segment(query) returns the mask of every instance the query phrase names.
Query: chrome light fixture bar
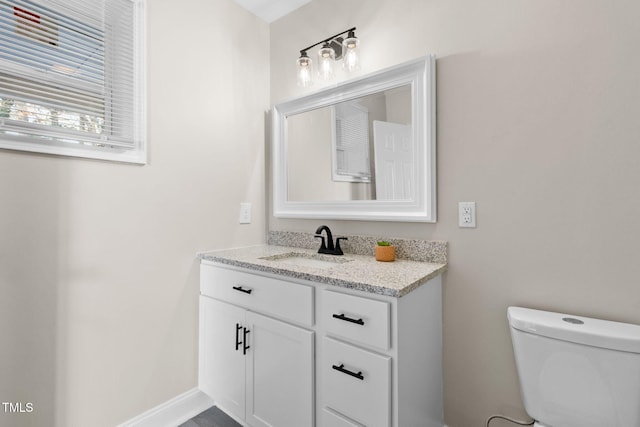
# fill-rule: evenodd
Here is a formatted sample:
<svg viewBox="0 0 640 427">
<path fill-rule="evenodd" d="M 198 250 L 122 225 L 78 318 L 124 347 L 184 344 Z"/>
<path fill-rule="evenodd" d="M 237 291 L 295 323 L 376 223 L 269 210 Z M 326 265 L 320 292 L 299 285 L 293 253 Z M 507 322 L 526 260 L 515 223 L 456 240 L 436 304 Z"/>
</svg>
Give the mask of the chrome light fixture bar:
<svg viewBox="0 0 640 427">
<path fill-rule="evenodd" d="M 356 26 L 349 29 L 322 40 L 305 48 L 300 51 L 300 56 L 297 60 L 297 81 L 299 86 L 306 87 L 310 86 L 313 82 L 313 62 L 306 52 L 322 43 L 322 47 L 318 51 L 318 77 L 323 80 L 329 80 L 335 76 L 335 65 L 336 61 L 343 60 L 343 67 L 348 73 L 359 69 L 359 40 L 355 35 Z M 346 34 L 346 38 L 341 37 Z"/>
</svg>

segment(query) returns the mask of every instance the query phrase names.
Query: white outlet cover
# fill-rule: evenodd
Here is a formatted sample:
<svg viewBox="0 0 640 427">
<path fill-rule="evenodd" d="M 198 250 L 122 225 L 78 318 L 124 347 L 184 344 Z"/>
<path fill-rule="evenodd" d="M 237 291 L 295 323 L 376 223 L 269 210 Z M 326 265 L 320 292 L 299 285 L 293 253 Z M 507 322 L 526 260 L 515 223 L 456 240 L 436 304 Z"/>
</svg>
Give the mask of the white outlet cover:
<svg viewBox="0 0 640 427">
<path fill-rule="evenodd" d="M 476 228 L 476 202 L 459 202 L 459 208 L 458 212 L 459 226 L 461 228 Z"/>
</svg>

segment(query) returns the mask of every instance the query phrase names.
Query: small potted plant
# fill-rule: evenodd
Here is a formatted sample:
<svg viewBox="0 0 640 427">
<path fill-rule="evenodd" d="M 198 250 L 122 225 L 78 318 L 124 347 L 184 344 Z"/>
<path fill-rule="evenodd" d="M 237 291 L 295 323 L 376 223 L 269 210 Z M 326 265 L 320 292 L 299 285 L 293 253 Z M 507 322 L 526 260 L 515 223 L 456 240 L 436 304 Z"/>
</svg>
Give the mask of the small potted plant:
<svg viewBox="0 0 640 427">
<path fill-rule="evenodd" d="M 395 250 L 394 246 L 387 241 L 378 241 L 378 242 L 375 248 L 375 260 L 385 262 L 390 262 L 395 260 Z"/>
</svg>

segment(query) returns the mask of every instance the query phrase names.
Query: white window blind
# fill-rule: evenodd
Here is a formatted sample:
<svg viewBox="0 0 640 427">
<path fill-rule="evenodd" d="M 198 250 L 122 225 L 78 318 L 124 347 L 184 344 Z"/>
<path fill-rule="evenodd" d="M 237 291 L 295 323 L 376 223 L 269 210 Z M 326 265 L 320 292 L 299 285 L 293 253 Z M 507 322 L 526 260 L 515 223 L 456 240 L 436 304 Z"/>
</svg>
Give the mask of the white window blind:
<svg viewBox="0 0 640 427">
<path fill-rule="evenodd" d="M 333 179 L 337 181 L 370 182 L 369 137 L 369 114 L 367 109 L 359 105 L 349 102 L 344 102 L 334 106 L 334 151 L 335 155 Z"/>
<path fill-rule="evenodd" d="M 144 140 L 143 39 L 143 2 L 134 0 L 0 0 L 0 147 L 67 155 L 144 163 L 146 158 Z"/>
</svg>

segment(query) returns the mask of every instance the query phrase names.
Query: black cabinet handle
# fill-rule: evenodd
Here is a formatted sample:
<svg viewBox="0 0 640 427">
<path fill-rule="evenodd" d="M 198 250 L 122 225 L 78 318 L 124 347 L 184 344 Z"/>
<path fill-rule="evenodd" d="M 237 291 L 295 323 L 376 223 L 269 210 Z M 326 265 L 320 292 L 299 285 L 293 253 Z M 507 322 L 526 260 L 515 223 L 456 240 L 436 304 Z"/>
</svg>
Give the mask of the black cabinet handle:
<svg viewBox="0 0 640 427">
<path fill-rule="evenodd" d="M 353 323 L 360 325 L 364 325 L 365 323 L 362 318 L 358 319 L 349 318 L 343 314 L 332 314 L 333 318 L 339 319 L 345 321 Z"/>
<path fill-rule="evenodd" d="M 252 289 L 245 289 L 241 286 L 233 286 L 233 289 L 238 291 L 241 292 L 245 293 L 250 294 L 252 293 Z"/>
<path fill-rule="evenodd" d="M 332 366 L 333 369 L 338 371 L 356 378 L 360 380 L 364 380 L 364 375 L 363 377 L 361 370 L 357 373 L 356 373 L 344 368 L 344 364 L 339 365 L 341 366 L 333 365 Z"/>
<path fill-rule="evenodd" d="M 241 340 L 240 342 L 239 339 L 239 332 L 243 327 L 238 323 L 236 323 L 235 343 L 235 350 L 237 351 L 239 348 L 240 344 L 242 344 Z"/>
<path fill-rule="evenodd" d="M 244 344 L 243 347 L 243 355 L 246 355 L 247 350 L 251 347 L 245 344 L 247 344 L 247 336 L 250 332 L 251 331 L 246 328 L 244 328 L 243 337 Z"/>
</svg>

